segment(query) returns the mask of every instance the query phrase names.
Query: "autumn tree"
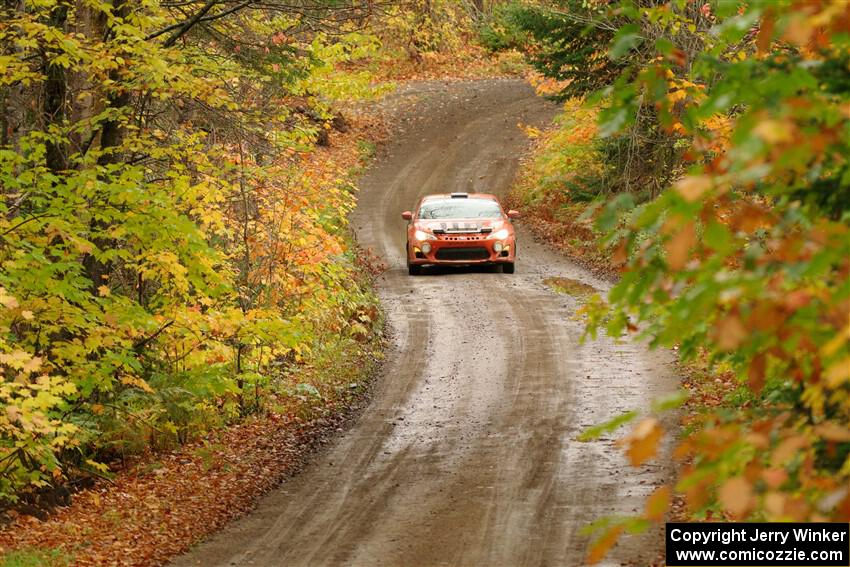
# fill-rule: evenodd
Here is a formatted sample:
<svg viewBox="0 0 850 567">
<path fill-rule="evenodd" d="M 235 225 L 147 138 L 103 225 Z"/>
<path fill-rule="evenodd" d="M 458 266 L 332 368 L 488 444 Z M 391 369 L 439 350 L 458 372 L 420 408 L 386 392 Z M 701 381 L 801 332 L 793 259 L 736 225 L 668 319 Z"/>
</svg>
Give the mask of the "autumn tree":
<svg viewBox="0 0 850 567">
<path fill-rule="evenodd" d="M 246 412 L 244 390 L 274 375 L 282 357 L 308 349 L 317 329 L 348 326 L 367 301 L 367 290 L 349 282 L 353 262 L 343 257 L 345 215 L 354 201 L 341 176 L 316 181 L 299 174 L 298 161 L 326 128 L 340 123 L 329 109 L 334 96 L 368 94 L 368 76 L 356 73 L 329 77 L 337 63 L 368 56 L 378 45 L 363 29 L 378 3 L 299 0 L 295 2 L 91 2 L 79 4 L 50 0 L 36 3 L 8 2 L 0 8 L 2 132 L 0 143 L 0 366 L 2 370 L 0 426 L 0 499 L 9 504 L 30 490 L 61 483 L 68 471 L 106 472 L 102 463 L 124 449 L 186 439 L 193 429 Z"/>
<path fill-rule="evenodd" d="M 850 20 L 841 2 L 773 2 L 701 3 L 698 17 L 712 23 L 690 52 L 676 36 L 701 33 L 690 2 L 675 2 L 639 7 L 629 3 L 611 7 L 636 21 L 663 23 L 665 34 L 650 38 L 654 56 L 629 67 L 617 81 L 600 129 L 616 133 L 643 108 L 652 108 L 661 129 L 679 135 L 685 171 L 656 200 L 637 206 L 629 194 L 612 200 L 597 221 L 622 268 L 621 279 L 609 295 L 610 304 L 590 309 L 592 327 L 616 335 L 632 330 L 655 346 L 677 346 L 685 361 L 705 360 L 715 370 L 731 369 L 740 385 L 721 408 L 693 414 L 675 452 L 682 465 L 674 488 L 685 496 L 690 517 L 747 520 L 848 521 L 850 504 L 846 491 L 850 470 L 850 326 L 850 202 L 847 198 L 848 91 L 836 71 L 848 59 Z M 671 494 L 665 487 L 652 502 L 647 518 L 660 519 Z M 656 421 L 648 417 L 626 441 L 631 448 L 658 443 L 636 433 Z M 616 36 L 632 30 L 626 23 Z"/>
<path fill-rule="evenodd" d="M 669 52 L 675 52 L 685 66 L 702 47 L 704 34 L 713 23 L 701 8 L 702 2 L 685 2 L 679 11 L 687 23 L 674 24 L 674 11 L 665 0 L 644 0 L 619 4 L 613 9 L 608 1 L 582 0 L 551 0 L 535 2 L 514 2 L 503 6 L 483 33 L 485 41 L 494 49 L 515 48 L 525 52 L 536 69 L 545 76 L 560 82 L 562 88 L 553 97 L 563 101 L 573 97 L 598 96 L 600 100 L 616 102 L 604 112 L 614 113 L 605 121 L 604 137 L 597 144 L 606 164 L 605 175 L 596 180 L 594 193 L 631 192 L 641 199 L 651 198 L 680 173 L 681 155 L 680 133 L 664 128 L 654 107 L 642 104 L 631 87 L 632 72 L 656 58 L 656 42 Z M 650 16 L 645 15 L 654 8 L 659 8 Z"/>
</svg>

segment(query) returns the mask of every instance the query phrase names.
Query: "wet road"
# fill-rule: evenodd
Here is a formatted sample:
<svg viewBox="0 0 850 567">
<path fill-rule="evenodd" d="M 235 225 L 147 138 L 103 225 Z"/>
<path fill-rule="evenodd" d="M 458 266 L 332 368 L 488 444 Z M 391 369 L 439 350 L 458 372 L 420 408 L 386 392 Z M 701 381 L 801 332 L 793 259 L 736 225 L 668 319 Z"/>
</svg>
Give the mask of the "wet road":
<svg viewBox="0 0 850 567">
<path fill-rule="evenodd" d="M 425 193 L 455 191 L 507 192 L 528 141 L 516 124 L 546 125 L 556 110 L 520 81 L 503 79 L 455 83 L 432 82 L 408 87 L 392 99 L 403 125 L 361 181 L 359 206 L 352 220 L 359 242 L 385 257 L 390 267 L 379 286 L 393 340 L 370 404 L 353 426 L 297 476 L 266 497 L 256 511 L 173 563 L 177 565 L 355 566 L 545 566 L 582 564 L 588 542 L 580 529 L 603 514 L 635 512 L 663 472 L 654 466 L 630 470 L 610 437 L 586 444 L 574 440 L 585 427 L 646 403 L 653 397 L 672 389 L 674 371 L 667 353 L 649 353 L 642 345 L 606 339 L 580 344 L 581 323 L 573 319 L 578 305 L 570 296 L 556 294 L 541 282 L 549 275 L 577 279 L 603 290 L 609 285 L 538 243 L 520 227 L 517 273 L 510 275 L 481 270 L 457 270 L 409 278 L 403 261 L 404 222 L 399 215 Z M 656 535 L 629 540 L 610 557 L 611 564 L 644 564 L 658 554 Z"/>
</svg>

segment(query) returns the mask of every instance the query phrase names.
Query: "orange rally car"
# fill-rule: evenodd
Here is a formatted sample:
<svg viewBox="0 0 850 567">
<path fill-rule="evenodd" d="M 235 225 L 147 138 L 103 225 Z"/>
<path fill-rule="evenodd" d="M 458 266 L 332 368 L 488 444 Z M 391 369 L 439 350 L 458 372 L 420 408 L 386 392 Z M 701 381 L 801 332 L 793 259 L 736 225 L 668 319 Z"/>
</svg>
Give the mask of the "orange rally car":
<svg viewBox="0 0 850 567">
<path fill-rule="evenodd" d="M 479 193 L 431 194 L 422 198 L 417 205 L 415 212 L 405 211 L 401 216 L 408 221 L 406 254 L 409 275 L 418 275 L 424 265 L 455 265 L 488 264 L 500 265 L 504 273 L 515 273 L 516 237 L 511 219 L 519 216 L 518 211 L 510 210 L 505 214 L 495 195 Z"/>
</svg>

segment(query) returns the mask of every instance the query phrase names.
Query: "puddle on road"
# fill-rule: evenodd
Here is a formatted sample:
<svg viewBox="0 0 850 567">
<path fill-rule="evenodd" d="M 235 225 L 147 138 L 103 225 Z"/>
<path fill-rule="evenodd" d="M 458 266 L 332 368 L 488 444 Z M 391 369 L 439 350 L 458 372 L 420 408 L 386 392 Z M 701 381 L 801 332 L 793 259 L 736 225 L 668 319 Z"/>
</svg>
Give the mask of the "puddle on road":
<svg viewBox="0 0 850 567">
<path fill-rule="evenodd" d="M 561 277 L 550 277 L 543 280 L 543 283 L 550 287 L 556 292 L 566 294 L 571 296 L 578 300 L 585 300 L 589 298 L 593 295 L 599 293 L 599 290 L 585 283 L 573 279 Z"/>
</svg>

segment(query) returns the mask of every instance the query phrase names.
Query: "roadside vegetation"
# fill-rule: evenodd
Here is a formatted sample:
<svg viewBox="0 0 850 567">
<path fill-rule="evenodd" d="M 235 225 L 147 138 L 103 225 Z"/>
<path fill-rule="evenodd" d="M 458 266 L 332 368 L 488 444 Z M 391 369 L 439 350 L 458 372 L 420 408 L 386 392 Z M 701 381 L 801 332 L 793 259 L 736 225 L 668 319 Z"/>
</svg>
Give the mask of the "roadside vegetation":
<svg viewBox="0 0 850 567">
<path fill-rule="evenodd" d="M 850 22 L 844 2 L 748 1 L 630 1 L 559 0 L 509 3 L 499 8 L 481 36 L 491 49 L 520 49 L 545 77 L 559 84 L 555 96 L 565 103 L 564 113 L 552 131 L 545 133 L 513 196 L 526 210 L 538 230 L 578 257 L 617 267 L 619 281 L 606 299 L 587 303 L 588 333 L 632 334 L 656 347 L 674 347 L 691 372 L 685 386 L 689 395 L 675 439 L 676 479 L 653 493 L 640 517 L 601 519 L 589 559 L 597 562 L 625 531 L 641 531 L 671 515 L 686 519 L 848 521 L 850 514 L 850 193 L 847 158 L 850 135 L 846 70 L 850 54 Z M 664 435 L 658 415 L 626 416 L 640 421 L 621 442 L 635 467 L 656 456 Z M 593 229 L 596 246 L 582 242 Z M 677 406 L 675 398 L 660 406 Z"/>
<path fill-rule="evenodd" d="M 6 525 L 0 534 L 5 564 L 96 564 L 118 544 L 135 565 L 160 562 L 245 508 L 295 464 L 294 452 L 257 464 L 257 440 L 281 429 L 306 446 L 323 426 L 334 427 L 361 394 L 379 356 L 382 318 L 370 283 L 383 266 L 353 243 L 346 219 L 356 202 L 355 176 L 367 163 L 386 126 L 356 106 L 392 91 L 394 79 L 510 73 L 524 65 L 516 52 L 494 59 L 475 43 L 477 23 L 490 5 L 443 0 L 392 2 L 117 2 L 46 2 L 5 4 L 0 10 L 0 192 L 0 506 Z M 202 509 L 180 487 L 193 480 L 213 497 L 225 490 L 243 500 L 229 508 L 206 507 L 211 516 L 183 533 L 174 532 Z M 60 512 L 90 518 L 76 533 L 63 533 L 31 518 L 45 519 L 92 485 L 81 506 Z M 121 538 L 108 538 L 109 520 L 129 531 Z M 148 519 L 126 515 L 133 506 L 148 507 Z"/>
<path fill-rule="evenodd" d="M 509 206 L 523 211 L 536 233 L 586 267 L 601 275 L 610 277 L 616 272 L 604 250 L 598 245 L 592 219 L 586 214 L 590 206 L 597 201 L 599 186 L 605 183 L 606 167 L 597 143 L 597 128 L 598 112 L 584 103 L 583 99 L 574 97 L 563 103 L 563 110 L 550 129 L 543 131 L 526 131 L 533 138 L 534 150 L 526 158 L 519 176 L 508 197 Z M 538 82 L 538 89 L 543 96 L 551 95 L 553 86 L 558 89 L 557 84 Z"/>
</svg>

